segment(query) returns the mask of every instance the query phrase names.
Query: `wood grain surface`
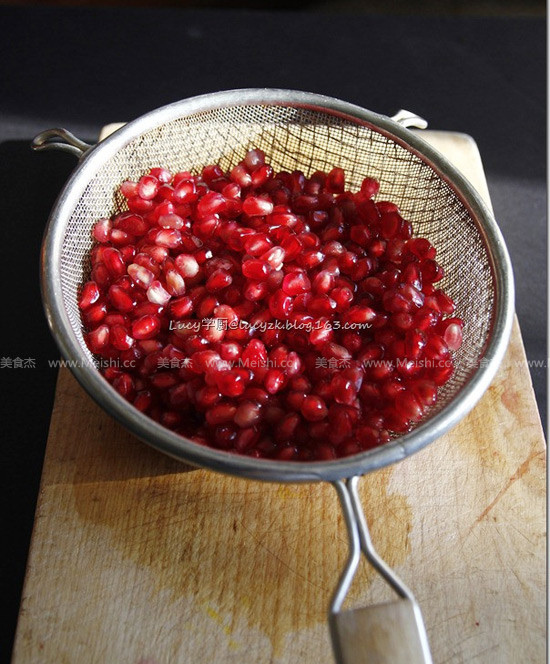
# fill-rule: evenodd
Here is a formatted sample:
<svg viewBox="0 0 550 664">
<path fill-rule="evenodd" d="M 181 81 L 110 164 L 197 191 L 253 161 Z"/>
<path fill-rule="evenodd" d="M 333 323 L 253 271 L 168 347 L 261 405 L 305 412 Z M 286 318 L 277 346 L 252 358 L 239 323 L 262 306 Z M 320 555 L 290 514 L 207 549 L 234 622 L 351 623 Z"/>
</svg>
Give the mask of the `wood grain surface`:
<svg viewBox="0 0 550 664">
<path fill-rule="evenodd" d="M 326 616 L 328 601 L 347 555 L 345 529 L 333 487 L 323 484 L 298 485 L 264 484 L 192 469 L 159 454 L 132 437 L 89 398 L 66 369 L 62 369 L 58 381 L 13 658 L 13 664 L 171 664 L 183 662 L 215 663 L 330 663 L 332 659 Z M 422 610 L 435 664 L 463 663 L 528 664 L 545 660 L 545 453 L 544 442 L 517 320 L 509 348 L 497 377 L 476 408 L 449 433 L 402 463 L 370 474 L 361 481 L 360 493 L 376 548 L 414 592 Z M 445 132 L 424 132 L 425 137 L 457 164 L 487 199 L 488 193 L 477 148 L 471 137 Z M 365 566 L 360 569 L 346 606 L 351 608 L 394 599 L 384 583 Z"/>
</svg>

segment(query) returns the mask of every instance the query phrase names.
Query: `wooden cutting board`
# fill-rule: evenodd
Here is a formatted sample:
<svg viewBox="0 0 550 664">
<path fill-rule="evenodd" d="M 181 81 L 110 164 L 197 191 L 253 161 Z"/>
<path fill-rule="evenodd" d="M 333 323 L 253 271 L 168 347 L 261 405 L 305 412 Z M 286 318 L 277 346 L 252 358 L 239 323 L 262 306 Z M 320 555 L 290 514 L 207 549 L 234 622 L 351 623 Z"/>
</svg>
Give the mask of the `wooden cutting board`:
<svg viewBox="0 0 550 664">
<path fill-rule="evenodd" d="M 60 664 L 289 663 L 330 663 L 332 658 L 326 622 L 327 604 L 346 556 L 346 536 L 334 489 L 328 485 L 278 485 L 247 481 L 189 468 L 157 453 L 135 439 L 96 406 L 65 369 L 59 375 L 14 652 L 13 664 Z M 543 437 L 517 320 L 507 355 L 494 382 L 473 412 L 448 434 L 407 460 L 363 478 L 360 491 L 377 549 L 413 590 L 422 608 L 435 664 L 543 662 L 545 650 L 545 454 Z M 427 131 L 422 134 L 463 171 L 488 201 L 488 192 L 477 147 L 468 135 Z M 360 572 L 350 594 L 350 608 L 391 598 L 384 583 L 365 567 Z"/>
</svg>

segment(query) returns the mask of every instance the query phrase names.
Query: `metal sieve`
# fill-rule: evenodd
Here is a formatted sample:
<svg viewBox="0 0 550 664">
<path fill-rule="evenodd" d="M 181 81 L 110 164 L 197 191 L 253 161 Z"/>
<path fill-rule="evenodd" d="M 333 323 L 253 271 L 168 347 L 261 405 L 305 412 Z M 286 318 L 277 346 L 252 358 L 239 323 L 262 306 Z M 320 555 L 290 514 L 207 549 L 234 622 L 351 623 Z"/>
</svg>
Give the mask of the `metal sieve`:
<svg viewBox="0 0 550 664">
<path fill-rule="evenodd" d="M 80 163 L 62 191 L 51 214 L 42 249 L 41 281 L 45 311 L 53 334 L 76 379 L 100 405 L 139 438 L 172 457 L 213 470 L 254 479 L 285 482 L 330 481 L 336 486 L 344 511 L 350 543 L 350 555 L 329 610 L 336 659 L 346 663 L 366 652 L 377 653 L 381 662 L 431 662 L 420 612 L 411 593 L 374 552 L 356 492 L 358 476 L 403 459 L 433 441 L 465 416 L 489 386 L 505 353 L 513 317 L 513 276 L 505 244 L 493 216 L 471 185 L 446 159 L 406 126 L 426 127 L 426 123 L 407 111 L 390 118 L 326 96 L 287 90 L 247 89 L 214 93 L 177 102 L 151 112 L 126 125 L 93 148 L 61 129 L 47 130 L 34 139 L 33 149 L 61 148 L 80 157 Z M 115 191 L 123 180 L 134 180 L 153 166 L 195 171 L 209 163 L 219 163 L 223 169 L 231 169 L 253 146 L 262 149 L 275 170 L 327 171 L 336 166 L 344 168 L 349 188 L 358 188 L 367 174 L 380 182 L 379 199 L 397 202 L 404 217 L 412 222 L 415 234 L 426 237 L 435 246 L 446 276 L 440 284 L 455 301 L 458 314 L 465 321 L 463 346 L 454 354 L 455 374 L 438 392 L 438 401 L 410 433 L 396 437 L 385 446 L 339 460 L 301 463 L 254 459 L 199 445 L 166 429 L 134 408 L 103 379 L 85 342 L 77 303 L 79 287 L 90 272 L 89 253 L 93 243 L 91 230 L 96 220 L 122 211 L 124 199 Z M 403 599 L 382 606 L 391 611 L 386 617 L 380 607 L 339 612 L 362 552 Z M 404 654 L 395 650 L 395 640 L 381 631 L 379 621 L 392 620 L 406 634 L 410 649 Z"/>
</svg>

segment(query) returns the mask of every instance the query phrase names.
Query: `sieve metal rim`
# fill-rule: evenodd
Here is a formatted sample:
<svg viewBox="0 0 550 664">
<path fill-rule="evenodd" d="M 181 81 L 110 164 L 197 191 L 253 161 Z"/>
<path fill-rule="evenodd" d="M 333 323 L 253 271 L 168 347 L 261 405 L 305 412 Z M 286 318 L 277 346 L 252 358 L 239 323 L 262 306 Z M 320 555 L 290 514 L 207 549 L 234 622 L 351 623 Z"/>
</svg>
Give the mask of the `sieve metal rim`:
<svg viewBox="0 0 550 664">
<path fill-rule="evenodd" d="M 43 302 L 49 326 L 63 356 L 72 363 L 71 370 L 80 384 L 100 406 L 144 442 L 176 459 L 223 473 L 254 479 L 279 482 L 332 481 L 364 474 L 401 460 L 424 447 L 446 432 L 467 414 L 482 396 L 494 377 L 505 352 L 511 331 L 514 311 L 514 296 L 512 268 L 504 240 L 492 213 L 473 187 L 449 161 L 420 137 L 389 118 L 335 98 L 299 91 L 261 88 L 222 91 L 185 99 L 154 110 L 129 123 L 88 151 L 62 190 L 53 208 L 45 233 L 41 254 L 41 285 Z M 478 368 L 469 381 L 441 411 L 417 428 L 382 447 L 339 460 L 318 462 L 288 462 L 254 459 L 199 445 L 168 430 L 130 406 L 83 357 L 63 305 L 60 271 L 60 259 L 65 229 L 76 204 L 91 179 L 100 167 L 118 151 L 139 135 L 171 120 L 221 107 L 240 106 L 247 104 L 296 106 L 329 113 L 367 125 L 384 134 L 418 156 L 446 181 L 477 221 L 487 246 L 496 286 L 494 321 L 484 356 L 487 362 Z"/>
</svg>

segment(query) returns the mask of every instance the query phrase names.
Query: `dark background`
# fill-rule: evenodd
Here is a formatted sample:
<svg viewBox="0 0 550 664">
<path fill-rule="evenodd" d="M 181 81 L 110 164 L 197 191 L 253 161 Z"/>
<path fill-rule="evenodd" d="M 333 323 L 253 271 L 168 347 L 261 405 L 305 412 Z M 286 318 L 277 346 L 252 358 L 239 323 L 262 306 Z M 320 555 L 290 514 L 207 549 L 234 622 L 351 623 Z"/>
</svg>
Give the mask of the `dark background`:
<svg viewBox="0 0 550 664">
<path fill-rule="evenodd" d="M 53 201 L 76 163 L 71 156 L 57 153 L 33 154 L 28 147 L 33 135 L 48 127 L 62 126 L 93 142 L 103 124 L 132 119 L 156 107 L 196 94 L 239 87 L 282 87 L 328 94 L 388 115 L 404 107 L 428 119 L 431 128 L 464 132 L 476 138 L 483 159 L 495 212 L 511 253 L 517 285 L 517 310 L 529 359 L 546 362 L 546 34 L 544 2 L 419 2 L 420 15 L 410 16 L 412 5 L 404 1 L 387 4 L 354 1 L 306 3 L 300 12 L 207 9 L 199 10 L 183 8 L 193 3 L 165 2 L 178 8 L 79 8 L 0 6 L 0 252 L 2 268 L 2 357 L 35 359 L 36 369 L 1 369 L 3 454 L 0 500 L 4 530 L 2 557 L 2 597 L 6 615 L 0 626 L 0 661 L 9 662 L 57 374 L 46 362 L 59 356 L 43 316 L 38 285 L 38 259 L 42 233 Z M 532 370 L 539 406 L 545 420 L 545 366 Z"/>
</svg>

